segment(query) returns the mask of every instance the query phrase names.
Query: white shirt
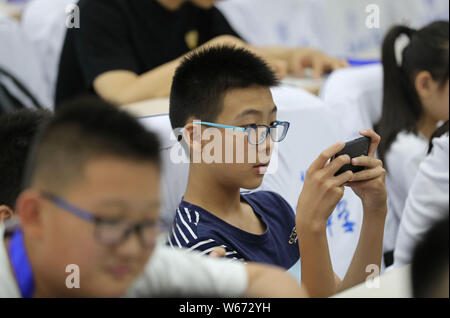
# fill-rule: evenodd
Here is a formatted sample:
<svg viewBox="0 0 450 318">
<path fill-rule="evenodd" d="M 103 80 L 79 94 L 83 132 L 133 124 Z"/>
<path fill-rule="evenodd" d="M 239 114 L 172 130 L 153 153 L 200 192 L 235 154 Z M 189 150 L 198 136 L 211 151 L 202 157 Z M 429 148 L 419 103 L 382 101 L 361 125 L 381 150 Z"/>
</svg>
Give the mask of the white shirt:
<svg viewBox="0 0 450 318">
<path fill-rule="evenodd" d="M 388 211 L 386 221 L 384 236 L 384 251 L 386 252 L 394 250 L 399 225 L 401 220 L 408 192 L 418 170 L 420 164 L 426 156 L 428 148 L 428 140 L 423 136 L 412 133 L 400 132 L 391 146 L 385 157 L 385 164 L 387 167 L 386 186 L 388 197 Z"/>
<path fill-rule="evenodd" d="M 142 275 L 136 281 L 127 293 L 126 297 L 190 297 L 197 296 L 220 297 L 242 297 L 247 287 L 247 272 L 244 264 L 233 260 L 212 258 L 182 249 L 175 250 L 162 244 L 158 244 Z M 21 298 L 17 283 L 14 277 L 3 241 L 5 226 L 0 223 L 0 238 L 2 238 L 0 248 L 0 298 Z"/>
<path fill-rule="evenodd" d="M 5 245 L 3 240 L 5 227 L 4 225 L 0 223 L 0 239 L 1 237 L 0 244 L 0 298 L 19 298 L 20 294 L 19 289 L 14 277 Z"/>
<path fill-rule="evenodd" d="M 411 262 L 414 248 L 427 232 L 436 222 L 449 215 L 449 137 L 448 133 L 438 138 L 433 140 L 433 150 L 420 165 L 419 170 L 410 189 L 401 221 L 398 233 L 394 254 L 394 268 Z"/>
</svg>

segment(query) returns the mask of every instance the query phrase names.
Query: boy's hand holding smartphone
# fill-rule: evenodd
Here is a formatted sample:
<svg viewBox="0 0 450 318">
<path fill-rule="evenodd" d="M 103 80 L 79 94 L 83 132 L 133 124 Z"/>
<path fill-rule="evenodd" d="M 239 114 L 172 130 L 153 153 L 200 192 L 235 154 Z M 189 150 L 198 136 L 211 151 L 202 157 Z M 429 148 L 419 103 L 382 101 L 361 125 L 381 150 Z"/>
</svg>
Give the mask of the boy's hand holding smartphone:
<svg viewBox="0 0 450 318">
<path fill-rule="evenodd" d="M 307 172 L 302 192 L 299 198 L 297 212 L 297 221 L 299 225 L 305 225 L 310 228 L 321 231 L 326 229 L 327 220 L 338 203 L 342 199 L 345 185 L 351 187 L 357 196 L 361 198 L 364 210 L 374 214 L 384 220 L 387 209 L 386 205 L 385 172 L 381 160 L 377 160 L 374 156 L 380 141 L 380 136 L 371 130 L 361 130 L 360 133 L 363 137 L 347 143 L 337 143 L 324 150 L 316 160 L 312 163 Z"/>
</svg>

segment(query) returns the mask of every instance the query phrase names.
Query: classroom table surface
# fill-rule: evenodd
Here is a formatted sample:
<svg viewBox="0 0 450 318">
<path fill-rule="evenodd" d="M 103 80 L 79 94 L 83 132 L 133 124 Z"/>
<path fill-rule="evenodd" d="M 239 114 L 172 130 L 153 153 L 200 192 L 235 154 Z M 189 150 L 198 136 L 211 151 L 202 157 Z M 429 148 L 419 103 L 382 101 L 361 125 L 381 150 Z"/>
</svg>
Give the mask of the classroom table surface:
<svg viewBox="0 0 450 318">
<path fill-rule="evenodd" d="M 156 99 L 151 99 L 122 106 L 122 108 L 128 111 L 132 114 L 137 117 L 144 117 L 160 115 L 169 113 L 169 98 L 158 98 Z M 296 87 L 307 91 L 315 95 L 317 95 L 319 91 L 325 80 L 325 77 L 314 79 L 309 77 L 305 78 L 286 77 L 286 78 L 282 80 L 281 85 L 284 86 Z"/>
<path fill-rule="evenodd" d="M 378 287 L 374 284 L 371 286 L 365 282 L 352 288 L 333 296 L 333 298 L 412 298 L 411 287 L 411 281 L 410 277 L 411 265 L 406 265 L 385 273 L 379 277 L 379 282 Z"/>
</svg>

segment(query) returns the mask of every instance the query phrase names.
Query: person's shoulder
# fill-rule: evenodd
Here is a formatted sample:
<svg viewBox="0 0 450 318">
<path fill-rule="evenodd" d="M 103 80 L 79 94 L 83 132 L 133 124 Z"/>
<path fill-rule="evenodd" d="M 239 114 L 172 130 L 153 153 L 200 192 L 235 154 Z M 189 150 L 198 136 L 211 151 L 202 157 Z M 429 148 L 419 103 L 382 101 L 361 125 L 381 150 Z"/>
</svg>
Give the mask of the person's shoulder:
<svg viewBox="0 0 450 318">
<path fill-rule="evenodd" d="M 76 4 L 79 9 L 82 16 L 89 14 L 97 15 L 102 12 L 97 11 L 99 10 L 105 10 L 109 12 L 113 11 L 122 10 L 127 4 L 127 0 L 81 0 Z"/>
<path fill-rule="evenodd" d="M 271 191 L 254 191 L 256 192 L 244 193 L 242 194 L 245 198 L 254 200 L 263 201 L 273 202 L 287 204 L 286 200 L 279 194 L 275 192 Z"/>
<path fill-rule="evenodd" d="M 246 194 L 243 194 L 246 200 L 251 201 L 256 204 L 260 206 L 264 210 L 268 210 L 276 208 L 278 212 L 280 208 L 288 211 L 293 213 L 293 210 L 289 203 L 279 194 L 275 192 L 271 191 L 257 191 Z"/>
<path fill-rule="evenodd" d="M 433 145 L 433 150 L 434 148 L 438 149 L 437 152 L 445 152 L 448 156 L 449 150 L 449 133 L 447 132 L 441 136 L 433 139 L 432 141 Z"/>
<path fill-rule="evenodd" d="M 412 153 L 417 152 L 425 152 L 428 146 L 428 142 L 426 138 L 422 135 L 411 132 L 401 131 L 396 137 L 389 150 L 389 154 L 390 153 L 396 156 L 407 156 Z"/>
<path fill-rule="evenodd" d="M 202 222 L 207 215 L 201 214 L 201 209 L 197 209 L 188 203 L 182 202 L 177 209 L 176 213 L 168 239 L 167 245 L 174 247 L 181 247 L 203 251 L 218 245 L 216 238 L 212 234 L 210 222 Z"/>
<path fill-rule="evenodd" d="M 398 134 L 387 153 L 385 158 L 390 174 L 401 175 L 410 175 L 411 173 L 415 174 L 421 161 L 426 157 L 428 146 L 428 142 L 425 137 L 411 132 L 407 132 L 403 131 Z"/>
</svg>

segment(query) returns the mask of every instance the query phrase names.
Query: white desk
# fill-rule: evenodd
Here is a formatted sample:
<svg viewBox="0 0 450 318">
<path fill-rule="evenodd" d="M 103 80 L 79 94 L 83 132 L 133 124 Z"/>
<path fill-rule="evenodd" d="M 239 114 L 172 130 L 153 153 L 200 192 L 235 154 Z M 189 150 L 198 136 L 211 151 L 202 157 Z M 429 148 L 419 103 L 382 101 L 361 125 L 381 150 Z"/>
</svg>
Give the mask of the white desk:
<svg viewBox="0 0 450 318">
<path fill-rule="evenodd" d="M 169 112 L 169 98 L 161 98 L 157 99 L 153 99 L 121 106 L 126 110 L 137 117 L 144 117 L 157 115 L 168 114 Z M 303 78 L 287 77 L 282 80 L 282 86 L 289 87 L 294 87 L 299 89 L 303 89 L 312 94 L 317 95 L 320 89 L 324 83 L 326 78 L 314 79 L 310 77 Z"/>
<path fill-rule="evenodd" d="M 407 265 L 393 270 L 384 274 L 379 277 L 379 288 L 367 288 L 366 282 L 333 296 L 333 298 L 412 298 L 410 273 L 411 269 L 411 265 Z"/>
</svg>

